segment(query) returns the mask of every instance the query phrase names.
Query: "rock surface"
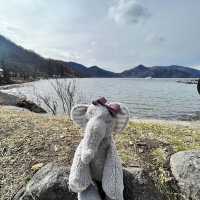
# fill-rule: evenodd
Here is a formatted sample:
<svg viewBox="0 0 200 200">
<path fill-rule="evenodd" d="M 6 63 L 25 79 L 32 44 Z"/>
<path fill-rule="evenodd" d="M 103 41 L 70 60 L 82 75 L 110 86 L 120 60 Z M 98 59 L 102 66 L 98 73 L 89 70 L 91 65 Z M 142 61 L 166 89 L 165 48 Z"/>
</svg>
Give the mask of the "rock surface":
<svg viewBox="0 0 200 200">
<path fill-rule="evenodd" d="M 40 169 L 33 177 L 26 186 L 26 187 L 21 189 L 15 196 L 12 200 L 30 200 L 34 199 L 47 200 L 77 200 L 77 194 L 74 193 L 68 190 L 68 183 L 69 169 L 64 167 L 59 167 L 54 164 L 50 163 Z M 139 168 L 130 168 L 124 170 L 124 185 L 125 183 L 124 198 L 126 200 L 162 200 L 161 196 L 156 190 L 149 178 L 145 174 L 143 170 Z"/>
<path fill-rule="evenodd" d="M 46 113 L 46 111 L 42 108 L 36 104 L 31 101 L 29 101 L 25 99 L 20 99 L 16 102 L 16 106 L 28 109 L 29 110 L 36 113 Z"/>
<path fill-rule="evenodd" d="M 18 97 L 17 97 L 13 95 L 1 92 L 0 93 L 0 105 L 8 105 L 15 106 L 17 101 Z"/>
<path fill-rule="evenodd" d="M 2 106 L 5 108 L 12 111 L 23 112 L 30 112 L 30 110 L 28 110 L 28 109 L 15 106 Z"/>
<path fill-rule="evenodd" d="M 31 101 L 25 100 L 27 99 L 22 99 L 13 95 L 1 92 L 0 93 L 0 105 L 14 106 L 24 108 L 36 113 L 46 113 L 46 111 L 42 108 L 36 104 Z"/>
<path fill-rule="evenodd" d="M 24 188 L 23 188 L 14 196 L 13 200 L 31 200 L 35 199 L 44 200 L 75 200 L 77 199 L 76 194 L 69 191 L 68 187 L 68 183 L 69 169 L 63 167 L 59 167 L 51 163 L 49 163 L 40 169 L 33 177 Z"/>
<path fill-rule="evenodd" d="M 171 168 L 172 173 L 176 180 L 183 194 L 185 200 L 199 200 L 200 198 L 200 151 L 195 150 L 197 151 L 185 151 L 179 152 L 171 156 L 170 162 Z"/>
<path fill-rule="evenodd" d="M 157 191 L 153 183 L 146 173 L 144 171 L 142 168 L 126 168 L 128 169 L 124 169 L 124 200 L 162 200 L 163 198 L 161 194 Z"/>
</svg>

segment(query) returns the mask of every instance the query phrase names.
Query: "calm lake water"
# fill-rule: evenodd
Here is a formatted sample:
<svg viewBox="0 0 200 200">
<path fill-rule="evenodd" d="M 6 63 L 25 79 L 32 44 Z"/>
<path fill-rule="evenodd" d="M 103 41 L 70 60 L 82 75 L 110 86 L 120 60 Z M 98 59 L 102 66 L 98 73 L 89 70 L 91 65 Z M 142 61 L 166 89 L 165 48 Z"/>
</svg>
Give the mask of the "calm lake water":
<svg viewBox="0 0 200 200">
<path fill-rule="evenodd" d="M 197 92 L 196 85 L 192 85 L 180 83 L 175 82 L 179 79 L 145 79 L 117 78 L 113 79 L 95 78 L 85 78 L 81 79 L 76 79 L 78 88 L 81 92 L 82 100 L 85 104 L 85 101 L 90 102 L 95 99 L 102 96 L 106 97 L 110 101 L 120 102 L 126 104 L 129 109 L 132 118 L 150 118 L 159 119 L 182 120 L 195 120 L 200 119 L 200 97 Z M 37 93 L 49 95 L 53 98 L 54 92 L 49 81 L 48 80 L 41 80 L 36 82 L 26 84 L 22 87 L 9 90 L 9 92 L 21 95 L 22 94 L 26 95 L 30 99 L 36 101 L 34 94 L 36 89 Z M 54 81 L 56 80 L 49 80 Z"/>
</svg>

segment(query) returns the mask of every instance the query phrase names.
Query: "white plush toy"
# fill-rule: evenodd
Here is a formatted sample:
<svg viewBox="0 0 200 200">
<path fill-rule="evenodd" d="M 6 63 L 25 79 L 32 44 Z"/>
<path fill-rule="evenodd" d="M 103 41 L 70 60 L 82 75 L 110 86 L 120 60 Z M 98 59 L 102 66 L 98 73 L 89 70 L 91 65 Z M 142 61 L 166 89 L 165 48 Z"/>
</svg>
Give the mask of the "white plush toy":
<svg viewBox="0 0 200 200">
<path fill-rule="evenodd" d="M 99 200 L 104 199 L 111 200 L 123 200 L 123 191 L 124 187 L 123 182 L 123 174 L 121 162 L 117 155 L 115 144 L 112 137 L 112 132 L 117 133 L 121 132 L 127 125 L 129 118 L 129 114 L 127 108 L 123 105 L 119 103 L 112 103 L 108 104 L 104 97 L 95 101 L 90 105 L 78 105 L 73 108 L 71 114 L 72 120 L 84 129 L 84 136 L 79 145 L 75 153 L 69 176 L 69 185 L 70 189 L 78 194 L 78 200 Z M 99 188 L 99 184 L 103 191 L 104 196 L 103 198 Z"/>
</svg>

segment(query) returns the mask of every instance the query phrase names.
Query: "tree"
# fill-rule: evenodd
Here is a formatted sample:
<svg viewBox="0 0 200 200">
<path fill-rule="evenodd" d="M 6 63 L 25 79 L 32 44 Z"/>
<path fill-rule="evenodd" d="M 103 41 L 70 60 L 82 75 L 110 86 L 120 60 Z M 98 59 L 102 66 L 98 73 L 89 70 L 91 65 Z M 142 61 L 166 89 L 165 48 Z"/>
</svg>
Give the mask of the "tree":
<svg viewBox="0 0 200 200">
<path fill-rule="evenodd" d="M 43 104 L 53 115 L 56 115 L 58 111 L 59 110 L 64 113 L 70 116 L 70 114 L 71 110 L 75 103 L 79 103 L 85 101 L 86 101 L 86 96 L 85 96 L 78 90 L 77 83 L 75 79 L 52 79 L 54 80 L 49 80 L 49 82 L 53 90 L 51 95 L 49 94 L 40 94 L 38 93 L 36 88 L 32 88 L 34 89 L 34 95 L 37 100 L 37 104 L 39 102 Z"/>
</svg>

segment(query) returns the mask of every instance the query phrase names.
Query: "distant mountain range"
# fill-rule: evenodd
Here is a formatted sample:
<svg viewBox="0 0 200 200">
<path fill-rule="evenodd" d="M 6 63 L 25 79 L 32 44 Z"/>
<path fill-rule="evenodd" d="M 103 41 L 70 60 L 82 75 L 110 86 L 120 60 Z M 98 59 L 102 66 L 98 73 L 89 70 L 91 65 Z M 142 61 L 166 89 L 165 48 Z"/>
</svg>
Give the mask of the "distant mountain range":
<svg viewBox="0 0 200 200">
<path fill-rule="evenodd" d="M 127 70 L 121 73 L 122 77 L 142 78 L 148 77 L 157 78 L 196 78 L 200 77 L 200 70 L 195 69 L 187 67 L 175 65 L 167 66 L 159 66 L 147 67 L 143 65 L 138 65 L 138 66 L 129 70 Z"/>
<path fill-rule="evenodd" d="M 23 47 L 17 45 L 3 36 L 0 35 L 0 67 L 5 67 L 9 70 L 16 72 L 20 72 L 34 74 L 40 73 L 50 77 L 57 75 L 61 77 L 91 77 L 112 78 L 119 77 L 142 78 L 148 77 L 157 78 L 195 78 L 200 77 L 200 70 L 195 69 L 187 67 L 175 65 L 167 66 L 159 66 L 147 67 L 143 65 L 139 65 L 129 70 L 124 71 L 120 73 L 116 73 L 109 71 L 103 69 L 97 66 L 87 67 L 81 64 L 74 62 L 68 62 L 57 60 L 51 59 L 47 59 L 32 51 L 24 49 Z"/>
<path fill-rule="evenodd" d="M 120 77 L 120 74 L 105 70 L 97 66 L 87 67 L 81 64 L 73 62 L 66 62 L 68 67 L 74 70 L 79 73 L 81 77 L 98 77 L 105 78 Z"/>
</svg>

